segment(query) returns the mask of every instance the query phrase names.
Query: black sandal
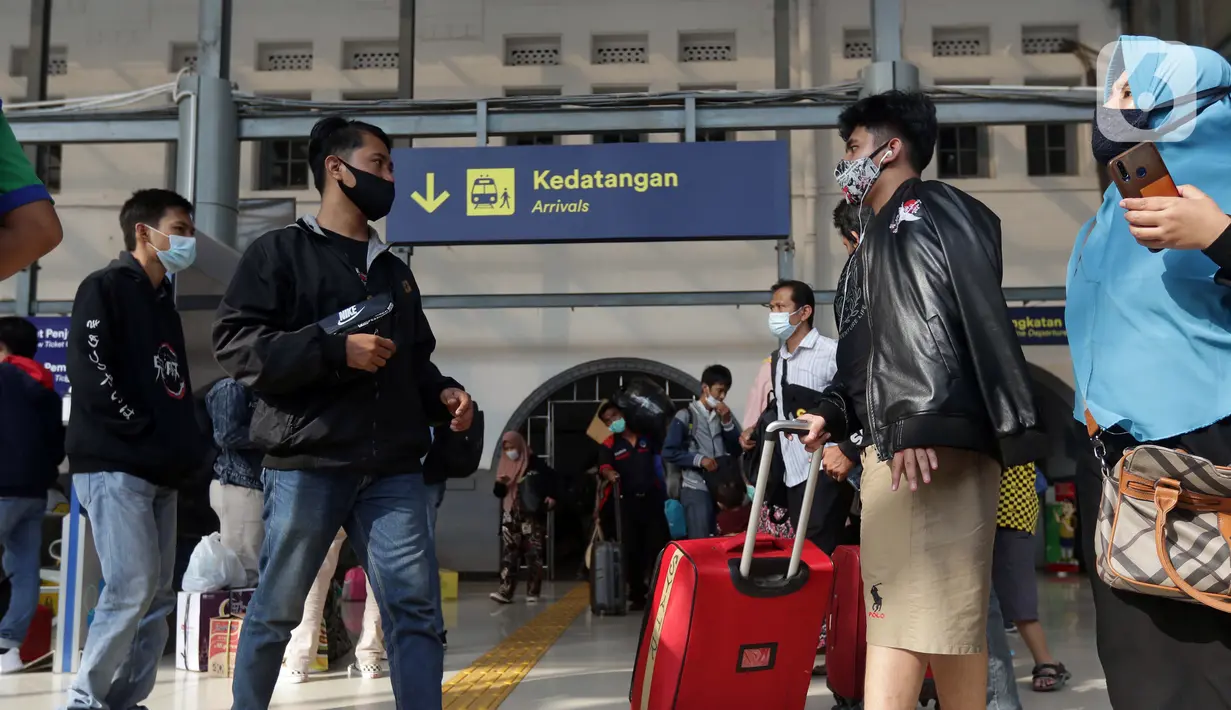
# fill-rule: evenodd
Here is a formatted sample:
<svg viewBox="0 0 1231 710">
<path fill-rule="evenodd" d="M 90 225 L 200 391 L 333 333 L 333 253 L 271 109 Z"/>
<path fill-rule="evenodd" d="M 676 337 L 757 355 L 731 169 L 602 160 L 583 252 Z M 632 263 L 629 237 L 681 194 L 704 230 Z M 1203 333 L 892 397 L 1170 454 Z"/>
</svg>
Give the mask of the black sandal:
<svg viewBox="0 0 1231 710">
<path fill-rule="evenodd" d="M 1036 692 L 1052 692 L 1063 688 L 1072 677 L 1063 664 L 1056 663 L 1054 664 L 1037 664 L 1032 671 L 1032 689 Z"/>
</svg>

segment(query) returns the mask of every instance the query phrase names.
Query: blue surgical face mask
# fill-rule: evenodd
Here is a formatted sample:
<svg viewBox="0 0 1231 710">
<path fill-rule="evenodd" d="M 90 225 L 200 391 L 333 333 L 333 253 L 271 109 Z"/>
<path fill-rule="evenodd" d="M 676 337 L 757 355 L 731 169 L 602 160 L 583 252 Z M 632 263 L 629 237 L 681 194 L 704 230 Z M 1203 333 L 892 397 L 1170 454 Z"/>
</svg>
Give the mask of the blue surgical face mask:
<svg viewBox="0 0 1231 710">
<path fill-rule="evenodd" d="M 614 434 L 620 434 L 625 433 L 626 425 L 625 419 L 621 418 L 612 422 L 609 426 L 610 431 Z"/>
<path fill-rule="evenodd" d="M 158 230 L 146 225 L 149 230 L 162 234 L 168 238 L 169 246 L 168 250 L 158 250 L 157 247 L 153 247 L 157 253 L 157 257 L 169 274 L 176 274 L 190 267 L 195 261 L 197 250 L 197 242 L 195 238 L 178 235 L 167 235 Z"/>
<path fill-rule="evenodd" d="M 773 312 L 769 314 L 768 321 L 768 326 L 771 333 L 780 340 L 787 340 L 797 329 L 799 324 L 791 324 L 791 318 L 799 312 L 798 310 L 792 313 L 781 313 Z"/>
<path fill-rule="evenodd" d="M 749 485 L 747 487 L 747 494 L 750 500 L 755 498 L 755 493 L 756 489 L 755 486 Z"/>
</svg>

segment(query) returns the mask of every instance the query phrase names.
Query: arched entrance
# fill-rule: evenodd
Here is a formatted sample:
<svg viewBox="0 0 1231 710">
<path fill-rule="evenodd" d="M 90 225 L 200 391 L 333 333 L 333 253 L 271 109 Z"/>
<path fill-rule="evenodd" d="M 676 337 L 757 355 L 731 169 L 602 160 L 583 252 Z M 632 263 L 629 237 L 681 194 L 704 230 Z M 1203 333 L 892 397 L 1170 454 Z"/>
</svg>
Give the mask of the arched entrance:
<svg viewBox="0 0 1231 710">
<path fill-rule="evenodd" d="M 586 433 L 599 405 L 627 381 L 636 377 L 648 378 L 662 385 L 673 401 L 682 406 L 696 397 L 702 387 L 698 379 L 676 368 L 654 361 L 636 358 L 608 358 L 577 365 L 555 376 L 536 389 L 514 412 L 501 431 L 519 431 L 537 454 L 545 457 L 564 483 L 564 498 L 549 519 L 546 556 L 549 579 L 570 579 L 584 571 L 582 563 L 589 532 L 588 522 L 593 510 L 594 478 L 590 471 L 597 461 L 598 448 Z"/>
</svg>

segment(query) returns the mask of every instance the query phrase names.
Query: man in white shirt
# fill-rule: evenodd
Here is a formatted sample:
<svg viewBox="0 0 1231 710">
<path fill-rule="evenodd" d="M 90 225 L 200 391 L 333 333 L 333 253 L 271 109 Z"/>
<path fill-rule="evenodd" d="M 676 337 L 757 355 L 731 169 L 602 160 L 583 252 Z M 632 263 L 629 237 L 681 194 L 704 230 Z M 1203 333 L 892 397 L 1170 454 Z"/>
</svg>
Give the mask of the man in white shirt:
<svg viewBox="0 0 1231 710">
<path fill-rule="evenodd" d="M 808 404 L 793 402 L 802 394 L 806 400 L 808 392 L 819 394 L 828 387 L 836 374 L 837 341 L 822 335 L 813 327 L 815 296 L 811 286 L 799 281 L 785 280 L 775 284 L 770 305 L 769 328 L 782 343 L 771 375 L 774 397 L 777 402 L 779 419 L 794 419 Z M 848 483 L 822 475 L 817 486 L 805 536 L 829 555 L 842 540 L 855 491 Z M 784 480 L 792 525 L 798 530 L 811 454 L 807 452 L 799 437 L 781 433 L 779 444 L 785 466 Z"/>
</svg>

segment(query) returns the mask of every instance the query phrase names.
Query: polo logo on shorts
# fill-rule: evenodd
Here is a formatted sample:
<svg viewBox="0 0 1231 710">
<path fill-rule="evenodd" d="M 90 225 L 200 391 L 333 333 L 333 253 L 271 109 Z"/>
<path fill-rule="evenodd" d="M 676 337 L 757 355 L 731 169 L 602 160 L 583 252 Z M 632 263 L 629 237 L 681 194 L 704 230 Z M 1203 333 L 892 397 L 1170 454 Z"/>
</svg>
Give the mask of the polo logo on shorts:
<svg viewBox="0 0 1231 710">
<path fill-rule="evenodd" d="M 738 673 L 772 670 L 775 665 L 777 648 L 778 644 L 748 645 L 739 647 L 739 658 L 736 671 Z"/>
<path fill-rule="evenodd" d="M 881 584 L 879 583 L 872 586 L 870 590 L 870 594 L 873 600 L 872 608 L 868 613 L 868 618 L 879 619 L 885 619 L 885 614 L 881 612 L 882 606 L 884 601 L 879 591 Z"/>
</svg>

